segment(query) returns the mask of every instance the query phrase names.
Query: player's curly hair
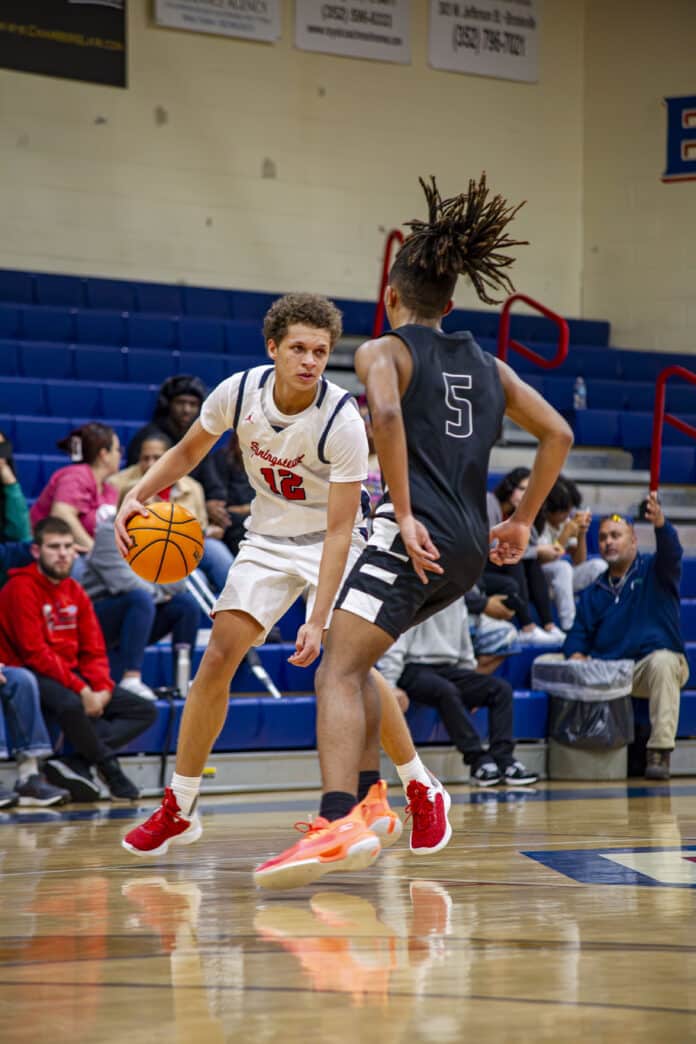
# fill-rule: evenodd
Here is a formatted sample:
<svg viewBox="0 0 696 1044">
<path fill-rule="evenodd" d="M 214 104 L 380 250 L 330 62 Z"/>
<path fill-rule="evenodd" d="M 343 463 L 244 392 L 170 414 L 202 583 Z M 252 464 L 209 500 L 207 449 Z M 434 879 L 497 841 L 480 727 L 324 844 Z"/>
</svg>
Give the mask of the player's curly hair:
<svg viewBox="0 0 696 1044">
<path fill-rule="evenodd" d="M 517 246 L 527 245 L 527 241 L 514 241 L 504 231 L 524 203 L 510 205 L 500 194 L 490 198 L 485 171 L 478 181 L 471 179 L 467 191 L 449 199 L 442 199 L 434 177 L 428 182 L 419 178 L 428 206 L 428 220 L 414 219 L 405 223 L 412 230 L 399 252 L 390 273 L 390 283 L 398 289 L 405 304 L 424 317 L 433 318 L 442 314 L 452 295 L 458 277 L 463 274 L 469 277 L 480 299 L 487 304 L 500 303 L 490 295 L 497 290 L 512 292 L 514 288 L 506 270 L 515 260 L 501 251 Z"/>
<path fill-rule="evenodd" d="M 342 334 L 342 314 L 336 306 L 324 296 L 307 293 L 290 293 L 274 301 L 264 319 L 263 332 L 266 343 L 273 339 L 276 345 L 286 336 L 290 325 L 301 324 L 329 331 L 332 349 Z"/>
</svg>

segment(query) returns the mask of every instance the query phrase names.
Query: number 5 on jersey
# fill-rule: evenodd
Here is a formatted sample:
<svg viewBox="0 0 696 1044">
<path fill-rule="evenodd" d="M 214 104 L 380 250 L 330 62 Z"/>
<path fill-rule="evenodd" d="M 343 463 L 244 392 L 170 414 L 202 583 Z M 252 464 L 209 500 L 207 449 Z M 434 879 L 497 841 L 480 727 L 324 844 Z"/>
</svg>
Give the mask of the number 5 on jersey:
<svg viewBox="0 0 696 1044">
<path fill-rule="evenodd" d="M 445 399 L 447 407 L 452 411 L 455 416 L 453 420 L 447 420 L 445 426 L 447 435 L 454 438 L 467 438 L 471 436 L 473 431 L 472 414 L 472 405 L 470 399 L 460 393 L 472 390 L 472 375 L 463 375 L 443 373 L 443 378 L 445 385 Z"/>
<path fill-rule="evenodd" d="M 268 467 L 260 469 L 261 474 L 272 492 L 289 500 L 306 500 L 306 493 L 302 486 L 303 477 L 289 470 L 281 468 L 277 469 Z"/>
</svg>

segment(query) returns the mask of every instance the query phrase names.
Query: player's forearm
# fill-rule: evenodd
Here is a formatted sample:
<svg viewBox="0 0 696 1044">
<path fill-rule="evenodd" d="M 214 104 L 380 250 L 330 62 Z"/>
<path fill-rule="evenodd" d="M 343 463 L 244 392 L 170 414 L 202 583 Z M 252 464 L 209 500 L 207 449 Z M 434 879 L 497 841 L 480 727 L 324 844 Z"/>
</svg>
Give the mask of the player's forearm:
<svg viewBox="0 0 696 1044">
<path fill-rule="evenodd" d="M 352 528 L 346 531 L 327 532 L 324 542 L 320 564 L 317 592 L 311 616 L 308 622 L 319 625 L 324 628 L 338 591 L 345 569 L 352 538 Z"/>
<path fill-rule="evenodd" d="M 162 490 L 170 487 L 196 466 L 199 462 L 195 455 L 188 452 L 183 444 L 177 444 L 168 450 L 160 459 L 155 462 L 144 476 L 137 482 L 128 495 L 129 499 L 135 499 L 144 504 Z"/>
<path fill-rule="evenodd" d="M 548 432 L 541 437 L 527 487 L 513 515 L 514 520 L 531 526 L 562 468 L 573 441 L 572 433 L 565 423 L 562 428 Z"/>
<path fill-rule="evenodd" d="M 372 417 L 373 437 L 381 468 L 383 486 L 388 488 L 397 521 L 411 514 L 410 488 L 408 478 L 408 461 L 406 437 L 401 410 L 396 411 L 386 411 L 382 414 L 376 412 Z"/>
</svg>

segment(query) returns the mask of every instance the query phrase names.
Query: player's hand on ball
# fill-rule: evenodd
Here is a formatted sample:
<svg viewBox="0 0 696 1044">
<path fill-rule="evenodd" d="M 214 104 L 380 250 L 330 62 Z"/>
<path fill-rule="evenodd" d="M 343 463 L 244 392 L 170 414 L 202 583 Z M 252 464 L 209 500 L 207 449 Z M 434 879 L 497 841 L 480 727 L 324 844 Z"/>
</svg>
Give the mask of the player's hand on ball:
<svg viewBox="0 0 696 1044">
<path fill-rule="evenodd" d="M 118 549 L 122 556 L 126 557 L 132 545 L 133 541 L 126 528 L 128 520 L 138 514 L 148 518 L 148 512 L 145 506 L 135 497 L 129 494 L 124 499 L 114 521 L 115 538 Z"/>
<path fill-rule="evenodd" d="M 417 575 L 423 584 L 428 584 L 427 571 L 440 575 L 445 571 L 437 562 L 440 556 L 439 551 L 433 542 L 426 527 L 411 515 L 400 520 L 399 525 L 402 540 Z"/>
<path fill-rule="evenodd" d="M 490 538 L 491 548 L 489 552 L 489 558 L 495 565 L 509 565 L 517 563 L 521 558 L 528 545 L 530 533 L 530 525 L 510 519 L 494 526 L 490 531 Z"/>
<path fill-rule="evenodd" d="M 317 658 L 321 650 L 323 627 L 317 623 L 307 622 L 298 629 L 295 646 L 295 652 L 288 658 L 288 662 L 296 666 L 307 667 Z"/>
</svg>

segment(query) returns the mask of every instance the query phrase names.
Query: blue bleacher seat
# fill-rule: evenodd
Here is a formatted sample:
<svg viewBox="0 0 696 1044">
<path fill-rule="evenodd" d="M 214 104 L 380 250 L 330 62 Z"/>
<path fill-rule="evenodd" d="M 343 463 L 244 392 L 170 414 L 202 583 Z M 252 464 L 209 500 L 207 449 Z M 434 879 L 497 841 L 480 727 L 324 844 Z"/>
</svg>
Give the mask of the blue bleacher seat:
<svg viewBox="0 0 696 1044">
<path fill-rule="evenodd" d="M 79 413 L 89 416 L 93 419 L 101 418 L 100 389 L 98 384 L 85 382 L 45 382 L 45 396 L 49 415 L 53 417 L 68 417 Z M 26 413 L 30 411 L 23 410 L 19 412 Z"/>
<path fill-rule="evenodd" d="M 68 345 L 49 342 L 36 342 L 34 343 L 21 343 L 18 347 L 19 362 L 21 373 L 24 377 L 67 379 L 73 377 L 73 353 Z"/>
<path fill-rule="evenodd" d="M 164 284 L 142 283 L 134 283 L 136 309 L 142 312 L 178 315 L 183 312 L 181 290 L 178 286 Z"/>
<path fill-rule="evenodd" d="M 212 388 L 232 372 L 229 358 L 224 355 L 198 352 L 181 352 L 180 359 L 180 372 L 197 375 L 209 388 Z"/>
<path fill-rule="evenodd" d="M 621 383 L 625 390 L 625 407 L 634 411 L 652 412 L 654 408 L 655 398 L 655 386 L 654 382 L 634 382 L 628 379 L 624 379 Z"/>
<path fill-rule="evenodd" d="M 41 457 L 37 454 L 23 454 L 15 453 L 14 457 L 15 465 L 21 488 L 26 498 L 33 499 L 41 492 L 44 484 Z"/>
<path fill-rule="evenodd" d="M 689 665 L 691 684 L 693 685 L 696 680 L 696 642 L 685 642 L 686 656 Z"/>
<path fill-rule="evenodd" d="M 343 332 L 348 335 L 354 335 L 370 336 L 372 332 L 376 308 L 376 301 L 360 301 L 338 298 L 332 299 L 343 315 Z"/>
<path fill-rule="evenodd" d="M 566 411 L 573 408 L 574 378 L 567 376 L 544 376 L 542 380 L 542 393 L 550 404 L 560 411 Z M 525 374 L 525 381 L 530 384 L 534 379 L 534 374 Z"/>
<path fill-rule="evenodd" d="M 682 633 L 685 641 L 692 641 L 696 642 L 696 599 L 687 599 L 682 596 L 681 605 L 681 617 Z M 692 681 L 696 684 L 696 678 Z"/>
<path fill-rule="evenodd" d="M 696 450 L 688 447 L 667 446 L 663 446 L 661 458 L 661 481 L 667 483 L 691 483 L 696 482 Z"/>
<path fill-rule="evenodd" d="M 229 354 L 237 356 L 251 354 L 256 354 L 260 357 L 266 357 L 266 348 L 261 325 L 253 321 L 233 320 L 224 323 L 226 349 Z"/>
<path fill-rule="evenodd" d="M 41 381 L 22 378 L 6 378 L 0 384 L 0 411 L 4 413 L 16 413 L 28 415 L 35 414 L 41 414 L 45 411 L 44 398 L 44 388 Z M 0 342 L 0 360 L 2 356 L 2 346 Z"/>
<path fill-rule="evenodd" d="M 179 322 L 179 344 L 182 350 L 222 353 L 225 351 L 225 343 L 224 328 L 221 322 L 217 319 L 182 317 Z"/>
<path fill-rule="evenodd" d="M 33 300 L 33 278 L 30 273 L 12 270 L 0 270 L 0 301 L 21 304 L 30 304 Z"/>
<path fill-rule="evenodd" d="M 231 317 L 240 320 L 253 320 L 260 323 L 273 302 L 281 294 L 253 291 L 231 291 Z"/>
<path fill-rule="evenodd" d="M 121 312 L 134 310 L 135 305 L 135 296 L 133 284 L 125 281 L 96 278 L 86 278 L 86 302 L 89 308 L 115 310 Z"/>
<path fill-rule="evenodd" d="M 123 346 L 126 342 L 126 332 L 125 317 L 123 313 L 115 311 L 95 311 L 81 310 L 76 313 L 75 320 L 75 332 L 77 343 L 112 346 Z"/>
<path fill-rule="evenodd" d="M 573 422 L 576 445 L 605 446 L 620 446 L 620 438 L 619 419 L 622 415 L 618 411 L 586 409 L 575 412 Z"/>
<path fill-rule="evenodd" d="M 0 338 L 12 338 L 19 335 L 21 331 L 21 309 L 8 305 L 0 305 Z"/>
<path fill-rule="evenodd" d="M 0 341 L 0 376 L 16 376 L 19 372 L 19 344 L 15 341 L 2 338 Z"/>
<path fill-rule="evenodd" d="M 57 452 L 56 442 L 70 433 L 74 426 L 68 418 L 49 418 L 33 416 L 15 416 L 15 425 L 14 440 L 18 452 L 24 454 L 51 454 Z"/>
<path fill-rule="evenodd" d="M 117 347 L 87 346 L 75 346 L 74 353 L 75 376 L 81 381 L 121 381 L 126 380 L 125 351 Z"/>
<path fill-rule="evenodd" d="M 610 325 L 607 321 L 582 319 L 568 319 L 570 338 L 570 345 L 580 344 L 604 347 L 609 345 L 610 331 Z"/>
<path fill-rule="evenodd" d="M 126 420 L 138 420 L 141 424 L 146 422 L 151 416 L 156 402 L 157 395 L 156 388 L 130 384 L 128 385 L 104 385 L 101 390 L 103 417 L 108 418 L 122 418 Z"/>
<path fill-rule="evenodd" d="M 631 450 L 650 446 L 652 439 L 652 415 L 644 412 L 625 412 L 620 415 L 619 422 L 621 437 L 621 444 L 624 449 Z"/>
<path fill-rule="evenodd" d="M 683 567 L 681 589 L 682 597 L 696 598 L 696 557 L 685 556 L 683 560 Z"/>
<path fill-rule="evenodd" d="M 694 404 L 696 400 L 696 387 L 692 384 L 674 379 L 667 382 L 666 391 L 666 401 L 667 411 L 679 416 L 694 410 Z M 696 373 L 696 358 L 690 368 Z"/>
<path fill-rule="evenodd" d="M 74 313 L 67 308 L 37 307 L 25 307 L 22 311 L 22 328 L 21 333 L 23 338 L 36 341 L 50 341 L 68 343 L 72 342 L 75 336 Z"/>
<path fill-rule="evenodd" d="M 229 318 L 232 313 L 232 302 L 229 291 L 225 290 L 194 287 L 184 287 L 182 291 L 183 301 L 183 310 L 186 315 L 200 317 L 206 317 Z"/>
<path fill-rule="evenodd" d="M 177 344 L 177 324 L 174 319 L 166 316 L 151 316 L 135 314 L 128 316 L 126 323 L 126 343 L 131 347 L 174 348 Z"/>
<path fill-rule="evenodd" d="M 606 380 L 599 378 L 593 378 L 587 381 L 588 405 L 590 409 L 610 409 L 621 410 L 627 407 L 627 386 L 625 382 L 617 380 Z M 573 382 L 572 378 L 568 378 L 571 382 L 571 390 Z"/>
<path fill-rule="evenodd" d="M 7 440 L 14 442 L 15 437 L 15 415 L 12 413 L 2 413 L 0 416 L 0 430 Z"/>
<path fill-rule="evenodd" d="M 70 308 L 78 308 L 84 304 L 84 282 L 82 277 L 51 274 L 36 274 L 34 280 L 36 301 L 39 305 L 50 306 L 64 306 Z"/>
<path fill-rule="evenodd" d="M 155 384 L 159 385 L 168 377 L 181 371 L 179 363 L 179 353 L 175 352 L 146 349 L 129 349 L 126 353 L 126 363 L 128 380 L 136 383 Z"/>
</svg>

